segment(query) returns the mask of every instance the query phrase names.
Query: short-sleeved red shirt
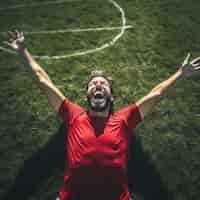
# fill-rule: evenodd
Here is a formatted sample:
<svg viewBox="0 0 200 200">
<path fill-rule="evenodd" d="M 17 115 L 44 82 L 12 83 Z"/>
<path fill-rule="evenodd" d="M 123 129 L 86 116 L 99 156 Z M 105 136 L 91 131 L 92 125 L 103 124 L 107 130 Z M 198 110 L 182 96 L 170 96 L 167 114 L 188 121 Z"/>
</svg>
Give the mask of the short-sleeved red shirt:
<svg viewBox="0 0 200 200">
<path fill-rule="evenodd" d="M 133 104 L 116 112 L 110 114 L 107 118 L 101 117 L 92 117 L 82 108 L 66 99 L 65 98 L 59 110 L 60 115 L 68 127 L 68 130 L 66 146 L 67 150 L 66 161 L 66 168 L 64 176 L 64 185 L 59 193 L 61 200 L 130 200 L 130 195 L 128 189 L 128 184 L 126 172 L 127 172 L 127 163 L 129 148 L 129 143 L 132 131 L 142 120 L 137 105 Z"/>
</svg>

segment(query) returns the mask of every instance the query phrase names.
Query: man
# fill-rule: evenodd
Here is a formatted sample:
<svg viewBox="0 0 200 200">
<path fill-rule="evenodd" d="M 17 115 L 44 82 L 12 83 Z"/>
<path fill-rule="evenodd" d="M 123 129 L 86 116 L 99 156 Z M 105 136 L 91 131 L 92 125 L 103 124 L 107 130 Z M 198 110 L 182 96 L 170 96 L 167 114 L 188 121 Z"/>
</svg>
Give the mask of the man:
<svg viewBox="0 0 200 200">
<path fill-rule="evenodd" d="M 64 178 L 64 185 L 59 194 L 59 199 L 64 200 L 129 200 L 130 198 L 126 173 L 130 139 L 133 131 L 144 118 L 149 113 L 156 103 L 160 101 L 162 97 L 166 95 L 167 91 L 174 86 L 177 81 L 194 74 L 200 71 L 200 56 L 189 63 L 189 54 L 182 65 L 175 74 L 155 87 L 144 97 L 135 103 L 114 113 L 112 108 L 114 100 L 112 90 L 112 80 L 101 71 L 96 71 L 92 72 L 87 85 L 87 101 L 90 108 L 86 111 L 69 100 L 57 89 L 43 69 L 39 65 L 24 46 L 24 38 L 23 33 L 16 31 L 10 33 L 10 42 L 4 42 L 19 53 L 29 65 L 32 71 L 38 85 L 44 92 L 47 96 L 50 104 L 56 112 L 60 115 L 64 122 L 68 126 L 67 143 L 67 152 L 66 161 L 67 163 Z"/>
</svg>

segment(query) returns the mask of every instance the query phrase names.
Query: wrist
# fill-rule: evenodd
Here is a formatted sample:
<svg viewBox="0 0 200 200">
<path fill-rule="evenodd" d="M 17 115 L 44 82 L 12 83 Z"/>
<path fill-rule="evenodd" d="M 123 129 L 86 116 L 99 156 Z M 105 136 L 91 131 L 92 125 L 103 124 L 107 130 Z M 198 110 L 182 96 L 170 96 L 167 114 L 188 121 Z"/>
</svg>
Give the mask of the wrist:
<svg viewBox="0 0 200 200">
<path fill-rule="evenodd" d="M 24 55 L 27 50 L 23 45 L 22 48 L 21 46 L 18 50 L 18 52 L 20 55 Z"/>
<path fill-rule="evenodd" d="M 177 72 L 176 72 L 178 79 L 184 79 L 185 77 L 184 73 L 182 69 L 183 68 L 179 68 Z"/>
</svg>

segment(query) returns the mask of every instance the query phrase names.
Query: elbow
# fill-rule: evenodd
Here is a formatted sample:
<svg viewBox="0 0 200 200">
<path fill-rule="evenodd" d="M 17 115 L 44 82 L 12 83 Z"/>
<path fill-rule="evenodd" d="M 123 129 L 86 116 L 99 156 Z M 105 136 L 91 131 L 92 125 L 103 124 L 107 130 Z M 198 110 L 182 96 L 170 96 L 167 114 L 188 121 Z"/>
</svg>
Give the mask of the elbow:
<svg viewBox="0 0 200 200">
<path fill-rule="evenodd" d="M 163 95 L 163 92 L 160 90 L 156 90 L 158 91 L 154 91 L 152 95 L 152 97 L 160 99 Z"/>
<path fill-rule="evenodd" d="M 39 77 L 43 77 L 42 71 L 40 69 L 36 69 L 35 72 L 35 74 Z"/>
<path fill-rule="evenodd" d="M 42 70 L 36 70 L 36 73 L 35 74 L 37 78 L 37 81 L 42 84 L 43 83 L 45 83 L 47 81 L 45 77 L 43 75 L 41 71 Z"/>
<path fill-rule="evenodd" d="M 164 90 L 163 85 L 160 85 L 158 86 L 150 92 L 152 93 L 152 94 L 158 97 L 162 97 L 163 96 L 163 92 Z"/>
<path fill-rule="evenodd" d="M 42 77 L 38 77 L 38 79 L 37 79 L 39 84 L 45 84 L 46 82 L 46 80 Z"/>
<path fill-rule="evenodd" d="M 163 96 L 163 92 L 159 90 L 159 91 L 156 92 L 156 96 L 161 97 Z"/>
<path fill-rule="evenodd" d="M 37 84 L 42 85 L 46 84 L 47 80 L 42 76 L 40 74 L 36 73 L 34 77 L 34 80 Z"/>
</svg>

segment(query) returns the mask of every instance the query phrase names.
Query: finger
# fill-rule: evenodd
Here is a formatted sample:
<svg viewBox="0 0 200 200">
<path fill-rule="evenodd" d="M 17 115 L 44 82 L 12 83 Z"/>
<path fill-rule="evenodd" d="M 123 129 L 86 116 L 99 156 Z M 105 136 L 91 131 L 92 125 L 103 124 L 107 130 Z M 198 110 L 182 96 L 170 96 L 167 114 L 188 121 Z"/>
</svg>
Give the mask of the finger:
<svg viewBox="0 0 200 200">
<path fill-rule="evenodd" d="M 200 62 L 200 57 L 199 57 L 195 58 L 195 59 L 191 61 L 191 64 L 196 64 Z"/>
<path fill-rule="evenodd" d="M 195 69 L 198 69 L 200 66 L 200 64 L 199 64 L 195 66 Z"/>
<path fill-rule="evenodd" d="M 24 39 L 24 33 L 22 32 L 20 32 L 20 38 Z"/>
<path fill-rule="evenodd" d="M 15 29 L 12 31 L 15 35 L 16 38 L 18 34 L 18 31 L 19 30 Z"/>
<path fill-rule="evenodd" d="M 8 40 L 11 44 L 15 39 L 14 38 L 11 38 Z"/>
<path fill-rule="evenodd" d="M 193 67 L 197 67 L 200 66 L 200 63 L 195 63 L 197 64 L 192 64 Z"/>
<path fill-rule="evenodd" d="M 16 38 L 16 36 L 14 32 L 10 31 L 8 31 L 8 35 L 12 37 L 12 38 Z"/>
<path fill-rule="evenodd" d="M 17 38 L 21 37 L 20 36 L 20 33 L 16 28 L 15 31 Z"/>
<path fill-rule="evenodd" d="M 188 53 L 182 65 L 182 66 L 188 64 L 189 62 L 190 57 L 190 53 Z"/>
<path fill-rule="evenodd" d="M 20 37 L 23 37 L 23 32 L 20 32 Z"/>
<path fill-rule="evenodd" d="M 12 44 L 6 41 L 3 41 L 2 43 L 10 47 L 12 47 Z"/>
</svg>

